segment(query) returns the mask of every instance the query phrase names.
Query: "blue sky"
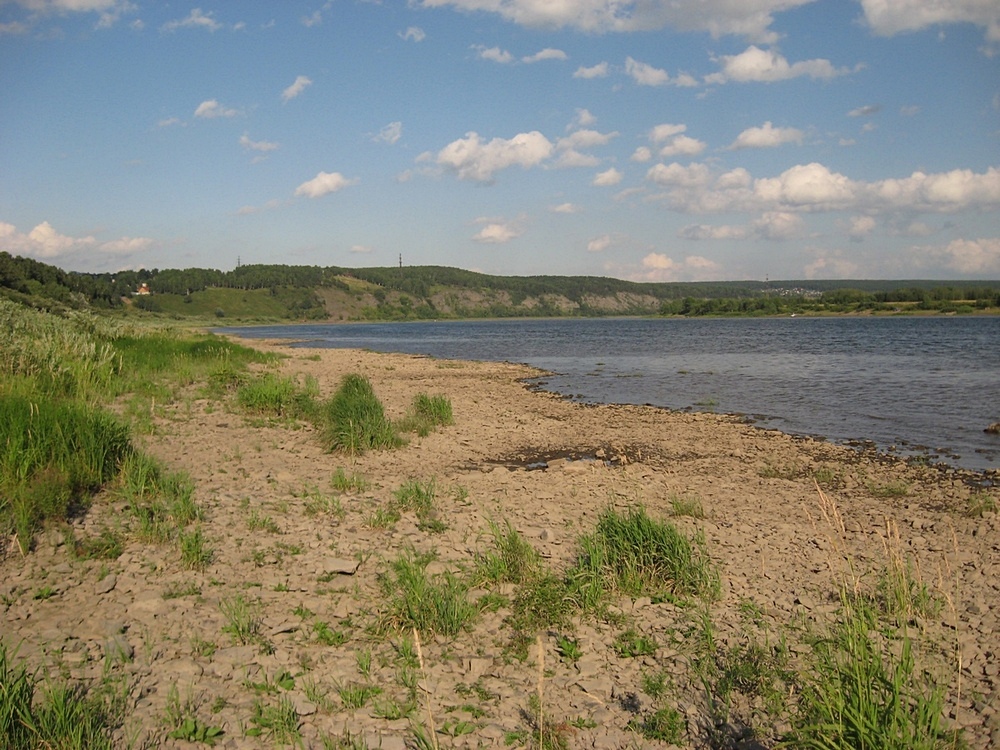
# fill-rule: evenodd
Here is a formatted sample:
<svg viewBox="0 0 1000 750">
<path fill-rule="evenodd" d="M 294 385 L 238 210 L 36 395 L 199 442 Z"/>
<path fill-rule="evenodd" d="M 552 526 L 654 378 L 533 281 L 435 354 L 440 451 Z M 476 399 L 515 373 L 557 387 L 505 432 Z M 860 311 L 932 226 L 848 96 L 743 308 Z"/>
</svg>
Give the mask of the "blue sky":
<svg viewBox="0 0 1000 750">
<path fill-rule="evenodd" d="M 199 267 L 229 269 L 239 262 L 356 266 L 443 265 L 507 275 L 600 275 L 643 281 L 839 278 L 1000 279 L 1000 4 L 993 0 L 477 0 L 217 2 L 144 2 L 140 0 L 0 0 L 0 249 L 77 271 Z"/>
</svg>

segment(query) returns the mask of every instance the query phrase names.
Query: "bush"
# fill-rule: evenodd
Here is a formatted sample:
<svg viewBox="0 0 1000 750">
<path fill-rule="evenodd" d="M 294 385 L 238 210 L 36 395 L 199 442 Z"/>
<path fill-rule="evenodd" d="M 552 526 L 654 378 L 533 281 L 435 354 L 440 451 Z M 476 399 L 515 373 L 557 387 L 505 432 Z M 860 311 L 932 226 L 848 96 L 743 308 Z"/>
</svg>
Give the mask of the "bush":
<svg viewBox="0 0 1000 750">
<path fill-rule="evenodd" d="M 384 413 L 383 406 L 375 394 L 370 382 L 362 375 L 350 374 L 344 378 L 338 390 L 326 404 L 323 437 L 326 448 L 331 451 L 342 451 L 358 455 L 370 449 L 398 447 L 402 442 Z"/>
</svg>

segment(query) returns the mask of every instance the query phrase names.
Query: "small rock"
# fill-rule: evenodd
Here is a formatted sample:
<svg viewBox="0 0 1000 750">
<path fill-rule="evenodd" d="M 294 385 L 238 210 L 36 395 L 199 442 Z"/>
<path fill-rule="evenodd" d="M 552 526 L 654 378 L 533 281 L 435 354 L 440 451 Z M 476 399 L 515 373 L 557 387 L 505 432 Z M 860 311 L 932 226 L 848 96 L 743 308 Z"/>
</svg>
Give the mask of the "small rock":
<svg viewBox="0 0 1000 750">
<path fill-rule="evenodd" d="M 102 595 L 111 592 L 117 586 L 117 577 L 115 573 L 110 573 L 100 580 L 95 587 L 95 594 Z"/>
<path fill-rule="evenodd" d="M 539 534 L 539 539 L 543 541 L 550 542 L 556 541 L 556 535 L 554 530 L 550 528 L 543 528 Z"/>
</svg>

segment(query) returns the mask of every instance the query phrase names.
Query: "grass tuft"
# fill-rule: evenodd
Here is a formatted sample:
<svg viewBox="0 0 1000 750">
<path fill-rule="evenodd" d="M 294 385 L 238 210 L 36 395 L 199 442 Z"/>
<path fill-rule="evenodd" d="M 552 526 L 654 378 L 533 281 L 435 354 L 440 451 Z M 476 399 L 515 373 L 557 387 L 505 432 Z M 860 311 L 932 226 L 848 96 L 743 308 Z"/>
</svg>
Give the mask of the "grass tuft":
<svg viewBox="0 0 1000 750">
<path fill-rule="evenodd" d="M 324 406 L 324 419 L 323 438 L 326 448 L 331 451 L 341 451 L 352 454 L 361 454 L 368 450 L 399 447 L 402 442 L 384 413 L 384 408 L 375 394 L 371 384 L 364 376 L 351 374 L 344 377 L 339 389 Z"/>
</svg>

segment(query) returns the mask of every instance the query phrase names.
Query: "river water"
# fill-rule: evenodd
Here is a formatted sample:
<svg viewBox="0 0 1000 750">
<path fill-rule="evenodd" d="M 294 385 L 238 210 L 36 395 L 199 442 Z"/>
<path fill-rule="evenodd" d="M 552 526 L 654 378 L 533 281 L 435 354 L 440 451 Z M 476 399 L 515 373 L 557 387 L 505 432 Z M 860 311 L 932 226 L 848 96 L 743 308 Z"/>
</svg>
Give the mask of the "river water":
<svg viewBox="0 0 1000 750">
<path fill-rule="evenodd" d="M 539 386 L 582 402 L 624 403 L 741 414 L 766 427 L 843 442 L 863 441 L 901 455 L 925 455 L 937 462 L 974 470 L 1000 469 L 1000 436 L 985 434 L 984 428 L 1000 419 L 1000 317 L 958 317 L 796 318 L 656 319 L 551 319 L 268 326 L 218 330 L 241 336 L 292 339 L 301 347 L 354 348 L 429 355 L 440 358 L 524 362 L 552 373 L 537 380 Z"/>
</svg>

